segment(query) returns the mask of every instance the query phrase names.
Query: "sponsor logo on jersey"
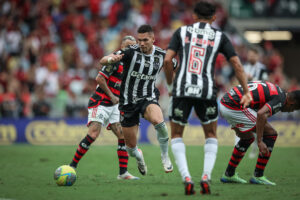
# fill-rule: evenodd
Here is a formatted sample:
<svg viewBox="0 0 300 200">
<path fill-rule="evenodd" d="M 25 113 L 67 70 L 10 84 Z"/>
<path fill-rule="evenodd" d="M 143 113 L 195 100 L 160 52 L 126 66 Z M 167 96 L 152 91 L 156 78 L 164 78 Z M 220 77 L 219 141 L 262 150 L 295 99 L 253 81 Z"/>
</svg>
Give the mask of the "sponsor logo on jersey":
<svg viewBox="0 0 300 200">
<path fill-rule="evenodd" d="M 282 103 L 281 102 L 279 103 L 274 106 L 273 107 L 274 111 L 276 112 L 280 111 L 281 107 L 282 107 Z"/>
<path fill-rule="evenodd" d="M 155 80 L 156 79 L 155 75 L 148 75 L 142 74 L 138 72 L 134 71 L 132 71 L 131 74 L 132 77 L 136 77 L 137 79 L 146 80 Z"/>
<path fill-rule="evenodd" d="M 109 73 L 113 70 L 113 66 L 112 65 L 108 65 L 106 66 L 105 67 L 105 71 Z"/>
<path fill-rule="evenodd" d="M 211 29 L 204 29 L 194 28 L 190 26 L 188 28 L 187 26 L 187 31 L 191 33 L 191 35 L 194 31 L 196 34 L 205 35 L 207 35 L 209 39 L 214 39 L 215 37 L 215 32 Z"/>
<path fill-rule="evenodd" d="M 186 88 L 186 93 L 188 93 L 190 95 L 200 95 L 202 91 L 200 87 L 196 85 L 191 85 Z"/>
</svg>

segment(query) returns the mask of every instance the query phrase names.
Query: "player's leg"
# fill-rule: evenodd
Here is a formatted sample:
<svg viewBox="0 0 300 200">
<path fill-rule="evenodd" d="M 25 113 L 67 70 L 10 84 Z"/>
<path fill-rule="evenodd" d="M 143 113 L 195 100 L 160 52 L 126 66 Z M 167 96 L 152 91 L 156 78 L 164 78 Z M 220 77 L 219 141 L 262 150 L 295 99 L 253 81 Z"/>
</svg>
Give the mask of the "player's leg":
<svg viewBox="0 0 300 200">
<path fill-rule="evenodd" d="M 120 109 L 121 113 L 120 122 L 121 120 L 122 131 L 125 140 L 126 148 L 127 151 L 130 156 L 136 158 L 138 167 L 139 170 L 142 175 L 146 175 L 147 173 L 147 167 L 145 163 L 142 151 L 138 148 L 137 143 L 137 138 L 139 119 L 139 112 L 137 111 L 138 107 L 137 105 L 128 105 L 121 108 Z"/>
<path fill-rule="evenodd" d="M 118 147 L 117 152 L 119 164 L 119 174 L 117 178 L 120 179 L 136 180 L 139 179 L 139 178 L 132 175 L 127 171 L 128 159 L 128 154 L 126 150 L 125 142 L 124 137 L 122 131 L 121 124 L 118 122 L 111 124 L 111 129 L 118 139 Z"/>
<path fill-rule="evenodd" d="M 193 183 L 191 175 L 189 171 L 186 156 L 186 149 L 185 145 L 183 141 L 183 133 L 185 126 L 186 123 L 187 125 L 187 120 L 192 108 L 190 104 L 190 100 L 185 98 L 173 98 L 170 105 L 171 105 L 169 117 L 170 117 L 171 133 L 171 146 L 177 167 L 184 183 L 185 190 L 185 194 L 187 195 L 191 195 L 195 193 L 194 188 L 194 183 Z"/>
<path fill-rule="evenodd" d="M 76 168 L 78 163 L 83 156 L 85 155 L 88 150 L 90 146 L 96 139 L 99 135 L 101 130 L 101 123 L 97 122 L 91 122 L 89 125 L 88 129 L 88 133 L 80 142 L 73 158 L 70 164 L 70 166 Z"/>
<path fill-rule="evenodd" d="M 146 106 L 145 105 L 145 110 L 144 112 L 142 111 L 144 118 L 154 125 L 157 135 L 157 139 L 159 143 L 161 151 L 161 157 L 164 169 L 166 173 L 171 172 L 173 171 L 173 167 L 170 159 L 168 153 L 168 140 L 169 140 L 167 127 L 166 126 L 161 109 L 157 104 L 151 103 Z"/>
<path fill-rule="evenodd" d="M 200 184 L 202 189 L 201 193 L 204 194 L 210 194 L 209 181 L 210 183 L 212 171 L 214 167 L 216 159 L 218 147 L 218 142 L 216 132 L 217 128 L 218 110 L 218 106 L 216 100 L 201 100 L 195 99 L 194 102 L 195 111 L 200 120 L 201 121 L 205 136 L 204 153 L 204 164 L 202 176 Z"/>
<path fill-rule="evenodd" d="M 259 154 L 257 161 L 256 166 L 254 173 L 254 178 L 253 176 L 250 180 L 250 183 L 259 184 L 265 184 L 272 185 L 276 185 L 275 183 L 268 180 L 264 175 L 264 171 L 267 164 L 269 160 L 275 143 L 278 135 L 275 129 L 268 123 L 267 122 L 264 128 L 263 138 L 263 142 L 266 144 L 269 151 L 269 154 L 264 154 L 266 155 Z"/>
<path fill-rule="evenodd" d="M 245 154 L 247 150 L 254 140 L 253 132 L 255 131 L 256 121 L 256 113 L 253 109 L 237 110 L 230 109 L 221 104 L 220 105 L 220 112 L 221 116 L 225 118 L 235 131 L 236 135 L 240 138 L 239 142 L 234 146 L 234 149 L 230 159 L 225 173 L 221 178 L 221 182 L 226 183 L 246 183 L 247 181 L 239 177 L 235 171 Z"/>
</svg>

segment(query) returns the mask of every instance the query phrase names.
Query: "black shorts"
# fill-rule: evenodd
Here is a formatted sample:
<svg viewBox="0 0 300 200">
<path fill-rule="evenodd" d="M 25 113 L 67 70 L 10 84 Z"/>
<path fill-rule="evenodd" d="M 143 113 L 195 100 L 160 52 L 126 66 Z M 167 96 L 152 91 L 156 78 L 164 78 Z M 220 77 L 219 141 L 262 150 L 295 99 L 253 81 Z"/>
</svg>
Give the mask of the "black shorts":
<svg viewBox="0 0 300 200">
<path fill-rule="evenodd" d="M 144 114 L 148 105 L 153 104 L 159 105 L 156 99 L 148 101 L 149 100 L 143 100 L 135 104 L 120 105 L 119 107 L 120 113 L 120 120 L 122 127 L 131 127 L 139 124 L 140 114 L 143 118 L 144 116 Z"/>
<path fill-rule="evenodd" d="M 195 98 L 173 98 L 171 101 L 171 110 L 169 118 L 174 122 L 183 125 L 187 124 L 188 119 L 190 114 L 193 107 L 202 124 L 208 124 L 218 119 L 218 105 L 216 100 L 206 100 Z"/>
</svg>

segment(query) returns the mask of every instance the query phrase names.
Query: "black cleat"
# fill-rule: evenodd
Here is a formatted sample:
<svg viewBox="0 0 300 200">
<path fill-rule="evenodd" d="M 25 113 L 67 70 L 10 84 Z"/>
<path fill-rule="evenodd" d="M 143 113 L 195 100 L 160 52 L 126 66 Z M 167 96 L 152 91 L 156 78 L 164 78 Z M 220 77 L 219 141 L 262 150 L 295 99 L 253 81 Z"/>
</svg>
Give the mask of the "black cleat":
<svg viewBox="0 0 300 200">
<path fill-rule="evenodd" d="M 201 178 L 203 179 L 200 181 L 201 190 L 202 189 L 200 193 L 203 194 L 211 194 L 210 189 L 210 187 L 208 177 L 209 176 L 205 175 Z"/>
<path fill-rule="evenodd" d="M 185 180 L 184 184 L 185 188 L 185 195 L 193 195 L 195 194 L 194 185 L 193 181 L 188 177 L 186 177 Z"/>
</svg>

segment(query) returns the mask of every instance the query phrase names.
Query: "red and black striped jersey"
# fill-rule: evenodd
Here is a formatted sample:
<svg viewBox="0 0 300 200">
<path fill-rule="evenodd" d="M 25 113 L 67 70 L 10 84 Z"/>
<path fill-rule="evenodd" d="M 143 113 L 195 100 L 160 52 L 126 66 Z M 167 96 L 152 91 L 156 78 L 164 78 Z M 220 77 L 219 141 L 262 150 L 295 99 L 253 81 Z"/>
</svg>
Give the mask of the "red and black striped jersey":
<svg viewBox="0 0 300 200">
<path fill-rule="evenodd" d="M 254 81 L 248 83 L 248 87 L 253 99 L 248 107 L 249 107 L 257 111 L 265 105 L 267 105 L 270 111 L 271 115 L 273 115 L 279 111 L 280 111 L 283 106 L 284 106 L 286 98 L 286 94 L 280 87 L 269 82 L 263 81 Z M 243 90 L 241 86 L 241 85 L 234 87 L 222 97 L 221 102 L 223 105 L 231 109 L 237 110 L 241 110 L 243 109 L 241 104 L 240 103 L 243 94 Z"/>
<path fill-rule="evenodd" d="M 104 77 L 105 77 L 107 85 L 110 90 L 115 96 L 119 97 L 120 95 L 120 88 L 123 70 L 123 66 L 121 62 L 119 62 L 111 65 L 103 66 L 102 69 L 98 73 Z M 98 85 L 95 92 L 92 95 L 89 100 L 88 107 L 89 108 L 91 108 L 96 107 L 100 105 L 107 106 L 112 106 L 113 104 L 111 101 L 110 97 L 101 89 L 99 85 Z"/>
</svg>

